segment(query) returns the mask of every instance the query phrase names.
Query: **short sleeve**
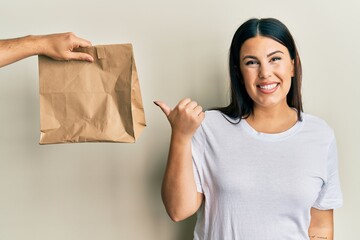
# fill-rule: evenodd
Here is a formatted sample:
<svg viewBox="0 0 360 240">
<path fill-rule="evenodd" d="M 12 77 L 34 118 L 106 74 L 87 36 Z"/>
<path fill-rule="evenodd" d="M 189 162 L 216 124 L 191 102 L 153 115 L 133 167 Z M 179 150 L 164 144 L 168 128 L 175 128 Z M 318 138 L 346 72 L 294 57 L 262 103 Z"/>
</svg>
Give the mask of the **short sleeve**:
<svg viewBox="0 0 360 240">
<path fill-rule="evenodd" d="M 327 159 L 327 178 L 323 185 L 318 197 L 313 207 L 322 210 L 326 210 L 338 208 L 342 206 L 343 202 L 342 194 L 340 186 L 339 174 L 338 167 L 338 159 L 336 141 L 335 137 L 334 137 L 329 147 Z"/>
<path fill-rule="evenodd" d="M 193 163 L 193 167 L 194 177 L 198 192 L 203 193 L 203 191 L 201 179 L 201 162 L 203 161 L 205 148 L 204 143 L 205 142 L 202 125 L 197 129 L 192 139 L 191 146 Z"/>
</svg>

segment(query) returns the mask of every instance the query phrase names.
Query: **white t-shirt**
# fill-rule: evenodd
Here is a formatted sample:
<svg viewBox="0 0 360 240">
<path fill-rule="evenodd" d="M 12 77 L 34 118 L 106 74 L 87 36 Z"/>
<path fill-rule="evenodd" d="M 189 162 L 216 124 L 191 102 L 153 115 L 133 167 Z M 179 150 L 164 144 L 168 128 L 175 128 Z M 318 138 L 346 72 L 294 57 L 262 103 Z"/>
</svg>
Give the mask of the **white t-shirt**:
<svg viewBox="0 0 360 240">
<path fill-rule="evenodd" d="M 244 119 L 238 124 L 232 124 L 218 111 L 207 111 L 205 118 L 192 139 L 192 151 L 194 166 L 194 174 L 198 192 L 202 192 L 206 198 L 197 213 L 197 221 L 194 233 L 194 240 L 308 240 L 308 229 L 310 221 L 310 211 L 311 207 L 323 210 L 338 208 L 342 205 L 342 195 L 339 182 L 336 143 L 334 132 L 324 121 L 317 117 L 302 112 L 303 121 L 299 121 L 292 127 L 284 132 L 276 134 L 269 134 L 257 132 Z"/>
</svg>

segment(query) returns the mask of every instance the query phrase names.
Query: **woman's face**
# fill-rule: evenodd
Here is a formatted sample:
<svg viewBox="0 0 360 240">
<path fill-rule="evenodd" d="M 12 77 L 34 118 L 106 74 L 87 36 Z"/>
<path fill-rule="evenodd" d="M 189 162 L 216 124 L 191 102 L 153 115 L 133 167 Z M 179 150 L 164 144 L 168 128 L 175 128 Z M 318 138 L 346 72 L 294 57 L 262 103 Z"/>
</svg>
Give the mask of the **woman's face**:
<svg viewBox="0 0 360 240">
<path fill-rule="evenodd" d="M 256 36 L 245 41 L 240 50 L 240 70 L 243 77 L 246 90 L 254 103 L 254 107 L 262 107 L 287 106 L 286 97 L 290 89 L 291 83 L 291 77 L 294 76 L 294 64 L 286 47 L 278 42 L 270 38 L 261 36 Z"/>
</svg>

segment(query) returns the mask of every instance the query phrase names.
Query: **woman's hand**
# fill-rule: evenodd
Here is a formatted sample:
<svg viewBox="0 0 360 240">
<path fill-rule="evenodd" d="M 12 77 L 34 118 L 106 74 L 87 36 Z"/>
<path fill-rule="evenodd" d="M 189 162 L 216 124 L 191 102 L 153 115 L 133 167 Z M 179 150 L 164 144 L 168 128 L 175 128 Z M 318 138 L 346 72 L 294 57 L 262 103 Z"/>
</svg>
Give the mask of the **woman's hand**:
<svg viewBox="0 0 360 240">
<path fill-rule="evenodd" d="M 195 102 L 188 98 L 187 98 L 180 101 L 174 109 L 170 109 L 170 107 L 165 103 L 161 101 L 154 101 L 155 104 L 158 105 L 167 117 L 170 123 L 172 130 L 172 134 L 179 135 L 188 139 L 191 138 L 204 119 L 205 115 L 203 111 L 202 107 Z"/>
</svg>

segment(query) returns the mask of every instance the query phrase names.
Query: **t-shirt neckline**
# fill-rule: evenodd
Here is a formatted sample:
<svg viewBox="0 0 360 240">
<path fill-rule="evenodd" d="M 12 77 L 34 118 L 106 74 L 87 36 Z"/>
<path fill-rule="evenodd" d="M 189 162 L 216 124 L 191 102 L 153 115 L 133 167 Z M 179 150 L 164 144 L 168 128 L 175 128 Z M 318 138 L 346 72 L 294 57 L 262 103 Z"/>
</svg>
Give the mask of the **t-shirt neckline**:
<svg viewBox="0 0 360 240">
<path fill-rule="evenodd" d="M 302 121 L 297 121 L 293 126 L 286 130 L 282 132 L 278 133 L 265 133 L 256 131 L 246 120 L 247 119 L 242 119 L 240 122 L 240 126 L 250 135 L 255 138 L 264 141 L 269 141 L 271 142 L 276 141 L 280 141 L 291 136 L 295 134 L 301 129 L 304 124 L 305 120 L 305 116 L 301 111 L 301 117 Z"/>
</svg>

